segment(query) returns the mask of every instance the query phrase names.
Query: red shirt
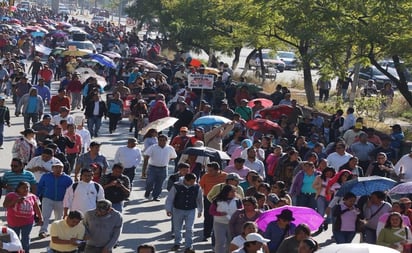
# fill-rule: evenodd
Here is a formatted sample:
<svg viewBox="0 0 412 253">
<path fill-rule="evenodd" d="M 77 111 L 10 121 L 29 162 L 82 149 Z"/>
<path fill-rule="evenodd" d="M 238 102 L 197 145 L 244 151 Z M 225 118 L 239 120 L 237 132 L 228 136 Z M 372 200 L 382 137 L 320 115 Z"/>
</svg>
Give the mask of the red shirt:
<svg viewBox="0 0 412 253">
<path fill-rule="evenodd" d="M 71 92 L 72 93 L 80 93 L 82 89 L 82 85 L 80 81 L 76 80 L 73 80 L 69 81 L 69 82 L 67 86 L 67 91 Z"/>
<path fill-rule="evenodd" d="M 39 75 L 46 81 L 44 82 L 50 82 L 53 76 L 53 74 L 52 70 L 44 68 L 43 69 L 39 71 Z"/>
<path fill-rule="evenodd" d="M 53 95 L 50 102 L 50 112 L 53 113 L 58 113 L 60 112 L 60 108 L 61 106 L 65 106 L 69 108 L 70 110 L 70 98 L 66 96 L 65 96 L 62 98 L 57 95 Z"/>
</svg>

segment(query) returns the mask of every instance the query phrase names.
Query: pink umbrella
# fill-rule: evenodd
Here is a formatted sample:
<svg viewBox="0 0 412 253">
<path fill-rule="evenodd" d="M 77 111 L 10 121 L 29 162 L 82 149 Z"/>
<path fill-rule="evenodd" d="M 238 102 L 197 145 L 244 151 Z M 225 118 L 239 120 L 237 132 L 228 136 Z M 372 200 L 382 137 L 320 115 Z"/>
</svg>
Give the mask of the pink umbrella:
<svg viewBox="0 0 412 253">
<path fill-rule="evenodd" d="M 259 101 L 261 102 L 263 107 L 268 108 L 266 107 L 271 107 L 273 106 L 273 102 L 271 100 L 264 98 L 257 98 L 252 100 L 251 99 L 248 103 L 248 106 L 252 108 L 253 106 L 254 108 L 255 102 L 255 101 Z"/>
<path fill-rule="evenodd" d="M 15 18 L 11 18 L 8 22 L 8 23 L 13 24 L 21 24 L 21 21 L 20 20 Z"/>
<path fill-rule="evenodd" d="M 260 230 L 265 231 L 269 223 L 277 220 L 277 215 L 279 215 L 283 210 L 287 209 L 291 211 L 295 220 L 291 222 L 296 225 L 303 224 L 303 223 L 307 224 L 312 231 L 317 231 L 324 221 L 324 218 L 313 209 L 312 208 L 295 206 L 283 206 L 278 208 L 277 208 L 266 211 L 256 220 L 257 225 Z"/>
</svg>

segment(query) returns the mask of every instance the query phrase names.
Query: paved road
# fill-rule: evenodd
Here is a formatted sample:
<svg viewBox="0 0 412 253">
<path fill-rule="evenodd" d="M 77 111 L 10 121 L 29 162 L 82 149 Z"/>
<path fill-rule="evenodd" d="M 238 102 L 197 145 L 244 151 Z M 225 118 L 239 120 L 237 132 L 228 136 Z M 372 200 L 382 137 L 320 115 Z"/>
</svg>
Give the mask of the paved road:
<svg viewBox="0 0 412 253">
<path fill-rule="evenodd" d="M 124 223 L 123 232 L 120 239 L 120 246 L 114 252 L 133 252 L 138 244 L 147 243 L 153 243 L 160 252 L 167 252 L 173 244 L 173 240 L 170 231 L 170 221 L 164 210 L 164 199 L 166 191 L 163 192 L 161 201 L 157 202 L 147 201 L 143 196 L 143 189 L 145 182 L 140 177 L 140 166 L 137 170 L 137 175 L 131 196 L 131 200 L 126 207 L 124 213 Z M 126 144 L 126 138 L 133 135 L 128 132 L 128 122 L 126 118 L 121 123 L 117 132 L 112 134 L 108 134 L 108 125 L 106 120 L 102 127 L 100 136 L 95 139 L 103 144 L 101 148 L 102 153 L 106 155 L 111 163 L 111 165 L 117 148 Z M 14 140 L 18 137 L 23 125 L 22 117 L 17 118 L 13 116 L 11 121 L 13 127 L 5 129 L 5 140 L 4 149 L 0 151 L 0 174 L 8 170 L 11 159 L 11 150 Z M 202 242 L 202 222 L 203 218 L 196 219 L 194 234 L 194 247 L 197 252 L 206 252 L 211 249 L 210 242 Z M 36 238 L 39 231 L 39 227 L 34 227 L 32 234 L 33 240 L 31 246 L 33 252 L 45 252 L 50 238 L 39 240 Z M 324 242 L 332 235 L 329 230 L 317 237 L 319 242 Z M 14 107 L 11 103 L 11 99 L 7 99 L 6 101 L 14 116 Z M 5 212 L 0 212 L 0 218 L 4 221 Z M 82 111 L 74 111 L 73 115 L 80 115 Z M 173 168 L 169 168 L 170 174 Z"/>
</svg>

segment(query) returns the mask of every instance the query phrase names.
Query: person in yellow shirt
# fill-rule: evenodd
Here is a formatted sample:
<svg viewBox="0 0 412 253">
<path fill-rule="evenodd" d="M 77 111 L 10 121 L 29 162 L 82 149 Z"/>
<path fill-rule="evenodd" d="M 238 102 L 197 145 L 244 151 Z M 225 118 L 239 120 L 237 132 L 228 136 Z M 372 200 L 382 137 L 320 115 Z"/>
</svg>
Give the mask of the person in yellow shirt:
<svg viewBox="0 0 412 253">
<path fill-rule="evenodd" d="M 67 252 L 77 252 L 79 245 L 83 243 L 85 235 L 85 227 L 81 222 L 83 218 L 83 214 L 79 211 L 70 211 L 66 219 L 58 220 L 52 223 L 50 231 L 51 240 L 50 243 L 50 249 L 54 252 L 60 252 L 58 253 Z"/>
<path fill-rule="evenodd" d="M 207 199 L 211 202 L 212 202 L 214 198 L 218 195 L 225 185 L 228 184 L 233 185 L 235 188 L 236 186 L 236 193 L 240 199 L 243 199 L 245 197 L 244 194 L 243 188 L 239 186 L 239 182 L 242 180 L 240 176 L 236 173 L 228 173 L 226 177 L 226 182 L 214 185 L 207 195 Z"/>
</svg>

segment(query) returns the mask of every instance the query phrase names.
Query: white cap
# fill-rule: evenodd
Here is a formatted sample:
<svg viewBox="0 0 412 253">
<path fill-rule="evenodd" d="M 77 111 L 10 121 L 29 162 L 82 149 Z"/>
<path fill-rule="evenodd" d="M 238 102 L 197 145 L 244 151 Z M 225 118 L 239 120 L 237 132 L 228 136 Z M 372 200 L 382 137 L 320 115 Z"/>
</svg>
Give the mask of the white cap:
<svg viewBox="0 0 412 253">
<path fill-rule="evenodd" d="M 64 167 L 64 164 L 58 159 L 57 159 L 53 162 L 52 166 L 59 166 Z"/>
<path fill-rule="evenodd" d="M 256 242 L 266 243 L 270 241 L 270 240 L 267 239 L 261 236 L 260 234 L 256 233 L 249 233 L 246 237 L 246 242 L 251 242 L 258 241 Z"/>
</svg>

